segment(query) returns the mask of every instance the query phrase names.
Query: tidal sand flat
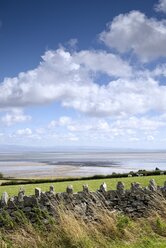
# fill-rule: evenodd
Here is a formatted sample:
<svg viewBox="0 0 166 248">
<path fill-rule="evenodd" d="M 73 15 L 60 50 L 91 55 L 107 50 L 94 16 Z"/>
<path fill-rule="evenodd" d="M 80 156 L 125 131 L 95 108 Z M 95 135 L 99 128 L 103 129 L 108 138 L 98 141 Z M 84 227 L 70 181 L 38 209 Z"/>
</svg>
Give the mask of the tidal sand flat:
<svg viewBox="0 0 166 248">
<path fill-rule="evenodd" d="M 166 152 L 127 152 L 93 151 L 87 152 L 89 151 L 73 151 L 71 152 L 24 152 L 4 153 L 0 153 L 0 171 L 6 176 L 21 178 L 54 177 L 82 176 L 90 176 L 98 174 L 104 174 L 102 175 L 110 174 L 114 172 L 118 173 L 123 172 L 136 171 L 140 169 L 152 170 L 157 167 L 162 170 L 166 169 Z"/>
</svg>

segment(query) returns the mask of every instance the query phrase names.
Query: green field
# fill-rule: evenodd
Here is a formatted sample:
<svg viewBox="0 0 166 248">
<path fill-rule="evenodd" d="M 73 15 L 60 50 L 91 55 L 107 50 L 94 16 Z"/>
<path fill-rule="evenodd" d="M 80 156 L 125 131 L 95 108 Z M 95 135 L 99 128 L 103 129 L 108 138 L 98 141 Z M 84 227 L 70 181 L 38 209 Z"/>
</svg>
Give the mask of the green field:
<svg viewBox="0 0 166 248">
<path fill-rule="evenodd" d="M 29 184 L 23 185 L 25 184 L 16 185 L 0 186 L 0 195 L 2 195 L 2 193 L 6 191 L 9 195 L 9 196 L 16 195 L 21 187 L 25 189 L 25 193 L 28 195 L 34 194 L 34 190 L 36 186 L 42 189 L 42 191 L 48 191 L 50 185 L 54 185 L 55 189 L 55 192 L 64 192 L 66 189 L 67 185 L 73 185 L 74 189 L 75 192 L 83 190 L 82 189 L 82 185 L 84 184 L 88 184 L 91 191 L 96 191 L 94 190 L 99 189 L 99 187 L 104 181 L 105 183 L 106 181 L 108 190 L 111 189 L 115 189 L 116 187 L 117 182 L 120 181 L 124 182 L 126 189 L 129 189 L 132 182 L 138 182 L 143 186 L 147 186 L 151 178 L 154 178 L 157 184 L 161 186 L 163 185 L 166 180 L 166 175 L 162 175 L 158 176 L 147 176 L 141 177 L 121 178 L 102 179 L 90 180 L 85 180 L 61 182 L 51 183 Z"/>
<path fill-rule="evenodd" d="M 89 223 L 75 217 L 72 213 L 64 211 L 60 212 L 60 218 L 58 222 L 55 222 L 50 219 L 51 228 L 47 228 L 39 222 L 37 224 L 33 225 L 26 220 L 28 219 L 20 219 L 21 225 L 18 223 L 15 224 L 13 229 L 9 229 L 8 225 L 12 223 L 7 218 L 6 221 L 7 229 L 0 229 L 0 247 L 23 248 L 31 247 L 52 248 L 58 247 L 61 248 L 110 248 L 166 248 L 166 222 L 165 215 L 159 215 L 159 213 L 154 213 L 147 218 L 142 218 L 134 220 L 130 219 L 129 217 L 122 214 L 105 211 L 101 211 L 101 208 L 97 214 L 97 222 L 94 221 Z M 138 182 L 143 186 L 147 186 L 151 178 L 154 178 L 158 185 L 162 186 L 166 180 L 166 175 L 162 175 L 158 176 L 148 176 L 142 177 L 120 178 L 102 179 L 92 180 L 83 180 L 51 183 L 25 184 L 4 186 L 0 186 L 0 194 L 5 191 L 10 195 L 16 195 L 20 187 L 24 188 L 27 194 L 34 194 L 34 187 L 40 187 L 44 192 L 49 189 L 50 184 L 54 184 L 56 192 L 63 192 L 66 190 L 66 186 L 72 184 L 74 188 L 75 192 L 82 190 L 82 184 L 88 184 L 90 189 L 94 191 L 100 187 L 101 183 L 106 182 L 108 189 L 115 189 L 118 181 L 124 182 L 126 189 L 130 188 L 131 182 Z"/>
</svg>

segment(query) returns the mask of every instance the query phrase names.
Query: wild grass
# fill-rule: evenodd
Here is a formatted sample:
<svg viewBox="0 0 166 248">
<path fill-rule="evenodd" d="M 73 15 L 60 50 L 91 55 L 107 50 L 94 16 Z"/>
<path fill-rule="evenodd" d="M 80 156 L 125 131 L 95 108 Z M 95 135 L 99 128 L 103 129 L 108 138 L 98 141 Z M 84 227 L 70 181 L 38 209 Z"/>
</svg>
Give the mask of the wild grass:
<svg viewBox="0 0 166 248">
<path fill-rule="evenodd" d="M 16 226 L 13 230 L 1 229 L 0 236 L 0 247 L 9 248 L 30 248 L 28 247 L 38 248 L 102 248 L 166 248 L 166 236 L 165 230 L 166 222 L 164 218 L 155 214 L 147 219 L 140 219 L 134 221 L 128 217 L 115 212 L 109 212 L 106 210 L 97 211 L 97 220 L 92 222 L 86 222 L 81 219 L 76 218 L 72 213 L 60 210 L 58 222 L 53 222 L 47 225 L 47 228 L 41 228 L 41 226 L 35 226 L 27 222 L 22 227 Z"/>
<path fill-rule="evenodd" d="M 66 189 L 67 185 L 68 185 L 72 184 L 74 188 L 74 191 L 77 192 L 82 190 L 82 185 L 84 184 L 88 184 L 91 191 L 96 191 L 103 182 L 107 183 L 108 190 L 111 189 L 115 189 L 116 187 L 117 182 L 120 181 L 124 182 L 126 189 L 130 188 L 132 182 L 138 182 L 143 186 L 147 186 L 151 178 L 154 178 L 157 184 L 161 186 L 163 185 L 166 180 L 166 175 L 154 176 L 156 175 L 152 176 L 137 177 L 119 178 L 108 178 L 92 180 L 84 180 L 74 181 L 60 182 L 52 183 L 54 182 L 35 184 L 22 184 L 16 185 L 0 186 L 0 195 L 2 195 L 2 193 L 6 191 L 10 196 L 14 195 L 18 195 L 17 194 L 20 188 L 24 188 L 27 195 L 35 194 L 34 193 L 34 187 L 38 187 L 42 189 L 42 191 L 46 191 L 48 190 L 50 185 L 54 185 L 56 193 L 57 192 L 64 192 Z"/>
</svg>

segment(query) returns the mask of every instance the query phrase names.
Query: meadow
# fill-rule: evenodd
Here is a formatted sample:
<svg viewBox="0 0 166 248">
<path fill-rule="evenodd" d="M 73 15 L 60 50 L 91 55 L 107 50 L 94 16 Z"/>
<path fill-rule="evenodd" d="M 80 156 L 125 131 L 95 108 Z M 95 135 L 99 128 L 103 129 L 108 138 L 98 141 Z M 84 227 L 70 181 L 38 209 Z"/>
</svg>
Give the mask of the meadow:
<svg viewBox="0 0 166 248">
<path fill-rule="evenodd" d="M 11 230 L 9 227 L 10 220 L 6 221 L 7 228 L 1 229 L 0 234 L 0 247 L 5 248 L 27 248 L 31 247 L 36 248 L 105 248 L 166 248 L 166 218 L 159 216 L 156 212 L 147 218 L 143 218 L 135 220 L 130 219 L 129 217 L 122 214 L 99 210 L 96 214 L 97 218 L 97 221 L 89 222 L 85 222 L 81 219 L 76 218 L 72 213 L 69 212 L 59 211 L 60 217 L 57 222 L 50 219 L 50 224 L 44 225 L 39 221 L 37 224 L 32 224 L 24 217 L 20 215 L 21 219 L 19 217 L 19 225 L 14 225 Z"/>
<path fill-rule="evenodd" d="M 45 224 L 39 220 L 37 223 L 33 224 L 23 215 L 18 212 L 19 223 L 12 224 L 12 229 L 11 226 L 11 220 L 6 212 L 5 217 L 6 227 L 0 229 L 0 247 L 7 248 L 27 248 L 31 247 L 36 248 L 98 248 L 160 248 L 166 248 L 166 208 L 161 216 L 155 211 L 147 218 L 142 218 L 134 220 L 123 214 L 116 212 L 110 212 L 106 210 L 98 210 L 97 215 L 97 221 L 89 222 L 85 222 L 81 219 L 75 217 L 72 213 L 61 211 L 59 213 L 60 218 L 56 223 L 56 220 L 50 218 L 49 223 Z M 114 178 L 108 178 L 85 180 L 54 182 L 25 184 L 0 186 L 0 195 L 5 191 L 8 192 L 9 196 L 16 195 L 20 188 L 24 188 L 27 195 L 34 194 L 35 187 L 38 187 L 45 191 L 49 190 L 49 185 L 54 185 L 55 189 L 55 192 L 65 192 L 67 185 L 73 185 L 75 192 L 82 190 L 82 184 L 88 184 L 91 191 L 97 190 L 102 183 L 106 181 L 108 189 L 115 189 L 118 181 L 122 181 L 125 185 L 126 189 L 130 188 L 132 182 L 138 182 L 143 186 L 148 186 L 149 180 L 153 177 L 158 185 L 162 186 L 166 180 L 166 175 L 155 175 L 151 176 L 134 177 Z"/>
<path fill-rule="evenodd" d="M 42 189 L 42 191 L 48 191 L 50 185 L 54 185 L 55 191 L 56 192 L 65 192 L 68 185 L 73 185 L 74 191 L 75 192 L 81 191 L 82 189 L 82 185 L 84 184 L 88 184 L 90 190 L 92 191 L 96 191 L 104 181 L 107 185 L 108 190 L 111 189 L 116 189 L 116 185 L 118 181 L 122 181 L 125 185 L 125 188 L 128 189 L 130 188 L 132 182 L 138 182 L 143 186 L 148 186 L 149 180 L 152 178 L 154 178 L 158 186 L 163 186 L 165 181 L 166 181 L 166 175 L 154 175 L 152 176 L 135 177 L 109 178 L 98 179 L 88 180 L 84 180 L 57 182 L 53 182 L 28 184 L 10 185 L 0 186 L 0 194 L 1 196 L 3 192 L 7 192 L 10 196 L 17 195 L 20 188 L 24 188 L 27 195 L 31 195 L 35 193 L 34 192 L 35 187 L 38 187 Z M 0 181 L 3 182 L 3 181 L 4 180 Z"/>
</svg>

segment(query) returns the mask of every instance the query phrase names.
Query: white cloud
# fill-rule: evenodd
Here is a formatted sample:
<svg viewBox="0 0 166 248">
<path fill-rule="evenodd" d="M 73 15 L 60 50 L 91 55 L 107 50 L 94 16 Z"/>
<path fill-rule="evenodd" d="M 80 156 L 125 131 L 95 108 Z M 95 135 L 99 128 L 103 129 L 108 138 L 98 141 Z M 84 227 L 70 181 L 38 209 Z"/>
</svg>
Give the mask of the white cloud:
<svg viewBox="0 0 166 248">
<path fill-rule="evenodd" d="M 57 51 L 47 51 L 43 57 L 43 61 L 38 68 L 25 73 L 21 73 L 15 78 L 6 78 L 0 86 L 0 107 L 3 108 L 14 106 L 19 107 L 37 104 L 42 104 L 53 101 L 60 101 L 63 106 L 71 107 L 84 112 L 94 112 L 95 115 L 98 112 L 103 112 L 102 105 L 105 113 L 105 104 L 99 102 L 96 106 L 96 101 L 98 101 L 98 97 L 105 101 L 107 97 L 107 89 L 93 82 L 93 78 L 90 72 L 98 70 L 102 59 L 105 64 L 100 70 L 111 75 L 111 73 L 117 76 L 122 74 L 126 75 L 131 73 L 130 67 L 118 57 L 100 52 L 87 52 L 70 54 L 62 49 L 58 49 Z M 106 65 L 109 59 L 112 61 L 113 69 L 109 68 L 110 64 Z M 92 60 L 89 64 L 88 59 L 92 56 Z M 119 67 L 119 64 L 121 69 L 115 69 Z"/>
<path fill-rule="evenodd" d="M 101 65 L 101 70 L 111 76 L 111 69 L 107 68 L 107 60 L 111 60 L 112 55 L 101 52 L 82 52 L 72 54 L 61 49 L 56 50 L 58 51 L 47 51 L 43 57 L 44 61 L 40 64 L 38 68 L 28 72 L 19 74 L 17 78 L 6 78 L 0 86 L 0 105 L 1 109 L 13 106 L 19 107 L 45 103 L 53 101 L 57 101 L 61 103 L 61 106 L 73 108 L 79 111 L 92 116 L 109 116 L 132 115 L 145 113 L 149 111 L 166 111 L 166 86 L 160 86 L 150 75 L 133 73 L 133 77 L 126 77 L 131 71 L 125 62 L 124 67 L 120 64 L 123 72 L 125 67 L 129 69 L 126 75 L 115 80 L 111 81 L 105 85 L 97 84 L 94 80 L 93 76 L 91 72 L 100 70 L 99 66 L 103 61 L 103 65 Z M 92 61 L 88 60 L 92 55 Z M 115 70 L 117 75 L 119 70 Z M 52 123 L 51 125 L 55 125 L 57 123 Z M 62 122 L 67 120 L 61 120 Z"/>
<path fill-rule="evenodd" d="M 75 54 L 74 58 L 75 58 L 77 63 L 82 64 L 88 69 L 86 70 L 91 70 L 95 72 L 101 72 L 105 73 L 110 76 L 121 77 L 130 77 L 132 74 L 132 69 L 127 62 L 123 61 L 119 56 L 111 53 L 108 53 L 104 51 L 86 51 L 86 50 Z"/>
<path fill-rule="evenodd" d="M 126 117 L 141 114 L 146 114 L 149 112 L 166 112 L 166 86 L 160 85 L 156 78 L 161 75 L 166 76 L 166 68 L 165 64 L 161 64 L 151 71 L 144 66 L 145 69 L 141 70 L 136 68 L 132 68 L 128 62 L 116 54 L 101 50 L 92 50 L 74 51 L 70 52 L 61 47 L 54 51 L 48 50 L 42 57 L 42 61 L 36 69 L 20 73 L 16 78 L 5 78 L 0 85 L 0 108 L 6 110 L 6 108 L 17 107 L 17 108 L 44 104 L 57 101 L 64 107 L 72 108 L 92 117 L 117 117 L 121 116 Z M 109 47 L 114 47 L 121 52 L 125 52 L 131 49 L 144 61 L 157 58 L 159 56 L 166 56 L 166 22 L 146 17 L 145 15 L 138 11 L 133 11 L 127 14 L 122 14 L 116 17 L 109 25 L 107 30 L 101 33 L 100 37 Z M 31 117 L 26 115 L 22 112 L 18 113 L 8 113 L 0 120 L 8 125 L 18 122 L 28 121 Z M 67 126 L 69 131 L 74 131 L 83 127 L 77 126 L 72 123 L 69 117 L 63 116 L 61 119 L 52 121 L 49 125 L 49 129 L 58 126 Z M 107 123 L 100 123 L 101 127 L 108 129 Z M 92 128 L 87 123 L 85 128 L 88 130 Z M 106 74 L 107 82 L 103 82 L 103 78 Z M 71 43 L 76 43 L 74 39 Z"/>
<path fill-rule="evenodd" d="M 160 142 L 161 138 L 162 131 L 166 126 L 165 122 L 166 118 L 165 114 L 159 116 L 145 116 L 139 117 L 133 116 L 129 118 L 128 117 L 114 118 L 92 118 L 88 117 L 70 118 L 67 116 L 63 116 L 56 120 L 56 125 L 51 128 L 42 127 L 30 129 L 31 128 L 25 128 L 19 129 L 14 132 L 9 132 L 9 134 L 3 134 L 2 138 L 5 140 L 14 142 L 27 143 L 35 141 L 36 145 L 46 144 L 47 145 L 68 145 L 77 142 L 76 144 L 83 145 L 89 145 L 91 144 L 96 145 L 100 145 L 102 144 L 106 146 L 109 144 L 117 142 L 124 143 L 129 147 L 131 143 L 136 142 L 149 142 L 154 139 Z M 71 122 L 68 122 L 68 117 Z"/>
<path fill-rule="evenodd" d="M 30 128 L 26 128 L 24 129 L 19 129 L 16 131 L 16 135 L 23 136 L 31 136 L 32 134 L 32 130 Z"/>
<path fill-rule="evenodd" d="M 147 137 L 148 142 L 149 141 L 153 141 L 155 139 L 154 136 L 150 135 L 148 136 Z"/>
<path fill-rule="evenodd" d="M 70 116 L 62 116 L 52 121 L 46 126 L 37 127 L 36 125 L 42 117 L 38 115 L 38 119 L 32 129 L 22 124 L 20 129 L 16 130 L 11 127 L 7 133 L 5 127 L 0 134 L 2 140 L 10 140 L 14 143 L 19 142 L 35 143 L 50 144 L 55 145 L 79 143 L 75 144 L 113 145 L 112 141 L 126 144 L 134 142 L 141 144 L 141 141 L 147 142 L 156 141 L 157 137 L 161 138 L 162 130 L 166 130 L 166 87 L 163 81 L 166 76 L 166 64 L 161 60 L 157 63 L 149 64 L 144 63 L 166 56 L 166 20 L 157 21 L 157 19 L 149 18 L 139 11 L 133 11 L 126 14 L 122 14 L 118 16 L 108 25 L 108 29 L 100 34 L 100 38 L 108 47 L 116 49 L 120 54 L 115 53 L 102 50 L 88 50 L 76 51 L 77 39 L 71 39 L 66 46 L 71 48 L 70 52 L 62 47 L 54 51 L 49 49 L 42 57 L 42 60 L 38 67 L 33 70 L 20 73 L 16 78 L 5 78 L 0 85 L 0 112 L 6 112 L 5 116 L 0 117 L 0 122 L 8 126 L 17 123 L 25 122 L 31 120 L 31 116 L 27 115 L 23 112 L 23 107 L 46 104 L 50 102 L 59 102 L 63 107 L 75 109 L 82 114 L 72 111 L 73 120 Z M 137 55 L 141 61 L 136 61 L 133 67 L 128 61 L 133 54 Z M 162 75 L 162 84 L 158 81 Z M 122 60 L 121 53 L 126 53 Z M 160 1 L 159 4 L 163 3 L 165 1 Z M 76 115 L 78 119 L 74 119 Z"/>
<path fill-rule="evenodd" d="M 72 133 L 68 133 L 67 135 L 63 137 L 65 140 L 74 141 L 75 142 L 79 140 L 79 139 L 76 135 Z"/>
<path fill-rule="evenodd" d="M 79 133 L 77 137 L 77 134 L 72 132 L 72 131 L 67 130 L 67 129 L 62 131 L 60 126 L 56 126 L 56 129 L 54 131 L 49 128 L 48 129 L 43 138 L 46 140 L 50 140 L 52 142 L 53 140 L 53 143 L 58 145 L 62 144 L 66 145 L 71 142 L 75 142 L 79 141 L 79 135 L 80 137 Z"/>
<path fill-rule="evenodd" d="M 62 116 L 57 120 L 53 120 L 49 123 L 48 128 L 53 128 L 59 126 L 63 126 L 70 125 L 72 121 L 70 117 L 66 116 Z"/>
<path fill-rule="evenodd" d="M 159 0 L 159 3 L 155 5 L 155 10 L 158 12 L 162 12 L 166 13 L 166 0 Z"/>
<path fill-rule="evenodd" d="M 59 118 L 59 123 L 57 123 L 61 126 L 69 125 L 71 122 L 71 118 L 67 116 L 63 116 Z"/>
<path fill-rule="evenodd" d="M 126 14 L 121 14 L 113 19 L 113 20 L 108 26 L 106 31 L 104 31 L 100 34 L 100 38 L 108 47 L 115 48 L 121 53 L 128 52 L 132 50 L 143 62 L 148 62 L 157 58 L 166 56 L 166 20 L 159 21 L 153 18 L 148 18 L 142 13 L 138 11 L 133 11 Z"/>
<path fill-rule="evenodd" d="M 46 131 L 45 128 L 38 128 L 34 131 L 36 131 L 36 134 L 41 135 L 45 134 Z"/>
<path fill-rule="evenodd" d="M 136 137 L 130 137 L 129 140 L 133 142 L 137 142 L 140 141 L 140 138 Z"/>
<path fill-rule="evenodd" d="M 0 121 L 4 124 L 8 126 L 12 125 L 16 123 L 26 122 L 31 120 L 31 116 L 27 115 L 26 116 L 23 112 L 23 110 L 19 109 L 15 109 L 17 108 L 10 110 L 10 112 L 8 112 L 3 116 L 1 117 Z"/>
<path fill-rule="evenodd" d="M 159 111 L 166 111 L 166 86 L 160 87 L 157 82 L 149 78 L 138 78 L 140 79 L 130 80 L 120 79 L 111 82 L 105 86 L 98 86 L 94 84 L 90 87 L 81 88 L 80 90 L 81 94 L 77 93 L 72 99 L 67 99 L 63 100 L 63 105 L 77 109 L 82 112 L 86 113 L 93 116 L 106 116 L 128 115 L 132 115 L 140 113 L 145 113 L 152 110 Z"/>
<path fill-rule="evenodd" d="M 150 72 L 150 75 L 154 77 L 158 76 L 162 76 L 166 77 L 166 64 L 165 63 L 161 65 L 158 65 L 154 70 Z"/>
<path fill-rule="evenodd" d="M 77 47 L 78 41 L 76 38 L 73 38 L 71 39 L 67 42 L 70 47 L 75 49 Z"/>
<path fill-rule="evenodd" d="M 139 118 L 134 116 L 126 119 L 124 119 L 118 120 L 114 122 L 113 126 L 117 127 L 115 128 L 126 129 L 133 129 L 147 131 L 153 131 L 159 129 L 161 127 L 166 126 L 166 123 L 163 121 L 158 118 L 160 117 L 155 118 L 149 117 L 141 117 Z"/>
<path fill-rule="evenodd" d="M 70 124 L 66 122 L 63 126 L 63 132 L 60 125 L 56 125 L 55 131 L 63 136 L 66 133 L 71 132 L 81 139 L 87 138 L 88 137 L 93 139 L 96 137 L 101 137 L 106 140 L 113 139 L 116 137 L 125 137 L 130 140 L 133 138 L 133 140 L 138 138 L 141 133 L 141 137 L 150 136 L 155 135 L 157 131 L 166 126 L 165 121 L 165 116 L 165 115 L 152 117 L 148 116 L 138 117 L 133 116 L 129 118 L 109 119 L 111 118 L 92 118 L 70 119 Z M 57 119 L 55 123 L 59 123 L 60 117 L 58 121 Z"/>
</svg>

